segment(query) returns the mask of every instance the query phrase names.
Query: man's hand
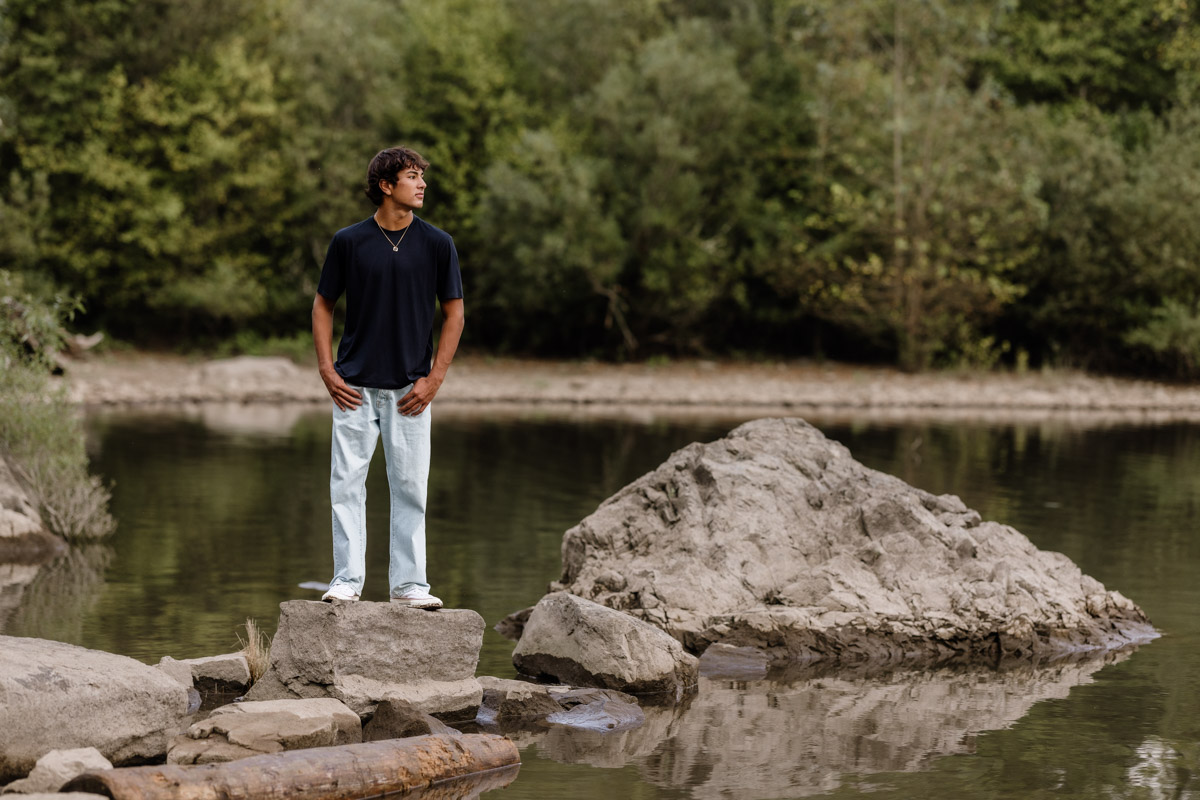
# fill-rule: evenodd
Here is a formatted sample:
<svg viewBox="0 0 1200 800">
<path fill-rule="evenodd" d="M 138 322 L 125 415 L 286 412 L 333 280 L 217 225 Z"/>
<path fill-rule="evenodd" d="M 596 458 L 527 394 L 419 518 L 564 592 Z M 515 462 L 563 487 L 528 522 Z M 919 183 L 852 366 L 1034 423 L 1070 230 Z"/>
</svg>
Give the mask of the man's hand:
<svg viewBox="0 0 1200 800">
<path fill-rule="evenodd" d="M 331 366 L 330 368 L 320 370 L 321 377 L 331 397 L 337 406 L 343 411 L 356 408 L 362 404 L 361 394 L 349 386 Z"/>
<path fill-rule="evenodd" d="M 397 406 L 400 414 L 408 416 L 415 416 L 421 414 L 429 406 L 441 385 L 442 379 L 431 376 L 420 378 L 414 382 L 413 388 L 397 402 Z"/>
</svg>

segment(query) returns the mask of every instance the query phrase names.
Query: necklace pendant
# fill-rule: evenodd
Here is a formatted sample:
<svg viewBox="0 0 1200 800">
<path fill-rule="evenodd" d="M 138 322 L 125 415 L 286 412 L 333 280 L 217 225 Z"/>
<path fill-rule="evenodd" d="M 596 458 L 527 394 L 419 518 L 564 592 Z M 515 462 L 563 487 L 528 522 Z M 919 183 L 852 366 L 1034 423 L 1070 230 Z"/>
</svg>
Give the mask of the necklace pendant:
<svg viewBox="0 0 1200 800">
<path fill-rule="evenodd" d="M 398 245 L 394 245 L 392 248 L 393 252 L 398 252 Z"/>
</svg>

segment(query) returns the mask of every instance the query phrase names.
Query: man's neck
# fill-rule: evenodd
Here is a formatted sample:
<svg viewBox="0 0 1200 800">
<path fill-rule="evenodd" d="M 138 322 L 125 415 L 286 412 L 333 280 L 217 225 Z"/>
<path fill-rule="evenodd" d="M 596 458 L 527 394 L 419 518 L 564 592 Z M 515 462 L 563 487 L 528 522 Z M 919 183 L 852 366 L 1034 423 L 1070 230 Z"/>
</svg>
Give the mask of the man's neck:
<svg viewBox="0 0 1200 800">
<path fill-rule="evenodd" d="M 407 227 L 413 221 L 413 213 L 411 209 L 385 203 L 379 207 L 374 215 L 376 222 L 386 230 L 399 230 Z"/>
</svg>

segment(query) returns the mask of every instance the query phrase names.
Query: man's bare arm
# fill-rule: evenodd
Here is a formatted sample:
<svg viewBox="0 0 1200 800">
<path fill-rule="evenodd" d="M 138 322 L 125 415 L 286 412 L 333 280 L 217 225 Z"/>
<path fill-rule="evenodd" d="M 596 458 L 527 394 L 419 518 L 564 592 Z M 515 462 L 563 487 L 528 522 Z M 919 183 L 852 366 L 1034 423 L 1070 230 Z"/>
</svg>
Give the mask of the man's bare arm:
<svg viewBox="0 0 1200 800">
<path fill-rule="evenodd" d="M 437 353 L 429 375 L 416 381 L 411 391 L 398 401 L 398 410 L 405 415 L 416 415 L 422 413 L 431 402 L 442 384 L 456 352 L 465 323 L 464 301 L 460 298 L 441 302 L 443 321 L 438 342 Z"/>
<path fill-rule="evenodd" d="M 318 293 L 315 297 L 312 312 L 312 330 L 320 375 L 331 397 L 342 411 L 361 405 L 361 394 L 348 386 L 334 368 L 332 345 L 333 314 L 335 303 Z"/>
</svg>

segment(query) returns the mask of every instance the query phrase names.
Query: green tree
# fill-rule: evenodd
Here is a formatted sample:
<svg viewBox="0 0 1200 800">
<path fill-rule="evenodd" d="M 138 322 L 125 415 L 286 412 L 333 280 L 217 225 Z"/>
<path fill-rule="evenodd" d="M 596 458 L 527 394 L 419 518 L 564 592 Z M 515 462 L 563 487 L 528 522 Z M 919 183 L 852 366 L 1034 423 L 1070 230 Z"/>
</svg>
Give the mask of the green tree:
<svg viewBox="0 0 1200 800">
<path fill-rule="evenodd" d="M 971 13 L 944 5 L 882 2 L 864 6 L 824 6 L 820 24 L 811 24 L 812 44 L 833 59 L 820 63 L 812 90 L 817 141 L 811 164 L 824 199 L 798 232 L 795 263 L 823 314 L 835 322 L 893 342 L 901 366 L 919 370 L 940 361 L 988 361 L 996 355 L 986 325 L 1022 293 L 1013 271 L 1034 256 L 1044 215 L 1028 132 L 1039 121 L 1013 108 L 988 87 L 974 90 L 965 84 L 962 56 L 973 26 Z"/>
<path fill-rule="evenodd" d="M 1175 99 L 1176 71 L 1172 66 L 1171 47 L 1190 20 L 1166 3 L 1149 3 L 1138 0 L 1019 0 L 1011 4 L 997 4 L 991 43 L 977 52 L 977 65 L 1009 89 L 1022 102 L 1061 104 L 1080 101 L 1108 111 L 1147 106 L 1161 111 Z"/>
<path fill-rule="evenodd" d="M 125 0 L 63 5 L 27 0 L 5 3 L 0 88 L 8 110 L 2 147 L 9 178 L 2 207 L 14 230 L 0 240 L 9 263 L 23 271 L 42 273 L 89 299 L 89 315 L 122 334 L 193 330 L 226 331 L 236 324 L 289 307 L 290 300 L 271 293 L 294 278 L 297 249 L 283 234 L 289 227 L 288 200 L 291 185 L 280 153 L 286 148 L 287 108 L 277 97 L 273 71 L 255 55 L 273 23 L 272 7 L 262 2 L 230 16 L 219 31 L 204 16 L 181 17 L 196 4 L 153 4 L 165 13 L 151 23 L 145 7 Z M 163 19 L 198 34 L 189 46 L 167 52 L 147 44 L 163 34 Z M 237 28 L 244 23 L 252 33 L 244 37 Z"/>
</svg>

